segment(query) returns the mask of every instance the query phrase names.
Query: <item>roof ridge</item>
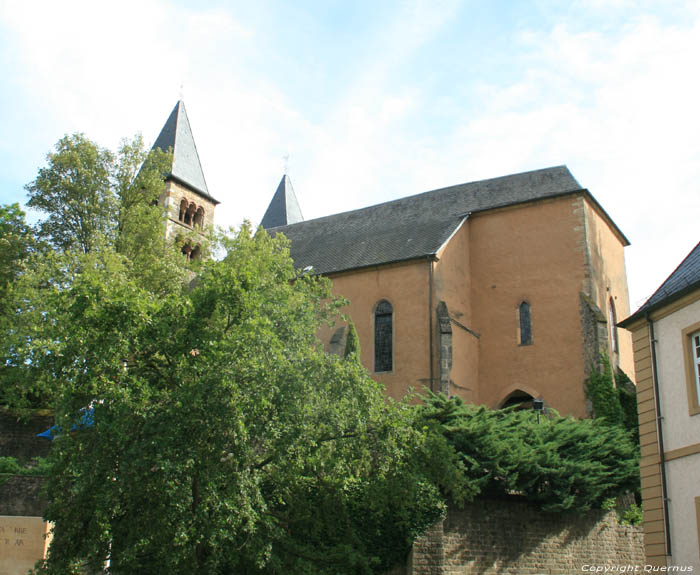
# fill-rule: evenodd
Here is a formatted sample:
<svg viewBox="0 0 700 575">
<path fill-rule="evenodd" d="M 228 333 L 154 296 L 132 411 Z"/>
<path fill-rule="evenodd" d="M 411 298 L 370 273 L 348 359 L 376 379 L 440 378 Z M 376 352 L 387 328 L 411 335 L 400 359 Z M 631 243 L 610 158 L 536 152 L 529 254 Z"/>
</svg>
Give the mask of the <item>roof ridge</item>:
<svg viewBox="0 0 700 575">
<path fill-rule="evenodd" d="M 318 222 L 334 217 L 353 214 L 375 209 L 381 206 L 388 206 L 392 204 L 409 201 L 432 194 L 442 193 L 450 191 L 455 191 L 463 187 L 478 184 L 482 184 L 493 183 L 521 176 L 531 175 L 556 170 L 566 170 L 571 179 L 580 187 L 560 192 L 564 194 L 584 190 L 573 176 L 566 165 L 563 164 L 535 170 L 531 170 L 480 180 L 474 180 L 455 185 L 438 188 L 386 201 L 371 205 L 317 217 L 297 223 L 305 223 Z M 487 209 L 493 209 L 499 207 L 504 207 L 512 204 L 508 202 L 491 206 Z M 270 230 L 286 226 L 282 225 L 274 228 L 270 228 Z"/>
</svg>

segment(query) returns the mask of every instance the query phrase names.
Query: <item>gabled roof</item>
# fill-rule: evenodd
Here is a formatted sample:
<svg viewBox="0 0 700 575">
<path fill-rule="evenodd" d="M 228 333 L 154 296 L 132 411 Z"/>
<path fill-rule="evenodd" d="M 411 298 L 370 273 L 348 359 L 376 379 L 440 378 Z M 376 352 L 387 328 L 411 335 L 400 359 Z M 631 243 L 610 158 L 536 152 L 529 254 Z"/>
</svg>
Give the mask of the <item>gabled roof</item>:
<svg viewBox="0 0 700 575">
<path fill-rule="evenodd" d="M 618 324 L 622 327 L 626 327 L 638 319 L 653 311 L 666 305 L 694 290 L 700 289 L 700 241 L 688 255 L 645 303 L 632 315 Z"/>
<path fill-rule="evenodd" d="M 269 229 L 290 224 L 295 224 L 304 220 L 295 194 L 289 177 L 285 174 L 282 178 L 278 187 L 273 197 L 261 222 L 261 226 L 266 229 Z"/>
<path fill-rule="evenodd" d="M 173 152 L 173 157 L 171 170 L 168 176 L 180 182 L 214 203 L 220 203 L 209 194 L 189 122 L 183 101 L 179 100 L 167 120 L 154 144 L 152 149 L 159 148 L 166 152 L 170 147 Z"/>
<path fill-rule="evenodd" d="M 432 256 L 436 254 L 468 214 L 577 192 L 585 192 L 564 165 L 550 168 L 448 187 L 361 209 L 269 229 L 270 233 L 282 233 L 291 240 L 291 254 L 298 269 L 313 265 L 314 273 L 330 273 Z"/>
</svg>

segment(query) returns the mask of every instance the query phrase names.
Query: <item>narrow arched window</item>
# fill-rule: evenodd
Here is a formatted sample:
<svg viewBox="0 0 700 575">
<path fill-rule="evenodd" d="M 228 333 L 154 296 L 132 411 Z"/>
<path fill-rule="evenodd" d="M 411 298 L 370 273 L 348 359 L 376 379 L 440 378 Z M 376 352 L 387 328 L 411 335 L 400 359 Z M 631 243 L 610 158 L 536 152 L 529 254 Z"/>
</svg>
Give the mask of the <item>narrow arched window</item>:
<svg viewBox="0 0 700 575">
<path fill-rule="evenodd" d="M 188 207 L 185 213 L 184 218 L 184 223 L 191 226 L 193 224 L 193 220 L 195 212 L 197 208 L 195 204 L 191 203 Z"/>
<path fill-rule="evenodd" d="M 188 204 L 187 200 L 183 198 L 180 203 L 178 220 L 182 222 L 184 222 Z"/>
<path fill-rule="evenodd" d="M 522 301 L 519 306 L 519 321 L 520 341 L 520 345 L 532 345 L 531 313 L 531 309 L 530 304 L 526 301 Z"/>
<path fill-rule="evenodd" d="M 612 297 L 610 297 L 609 302 L 609 316 L 608 318 L 610 343 L 613 354 L 618 352 L 617 322 L 616 311 L 614 301 Z"/>
<path fill-rule="evenodd" d="M 374 321 L 374 372 L 389 372 L 393 370 L 393 307 L 387 300 L 381 300 L 375 308 Z"/>
<path fill-rule="evenodd" d="M 194 222 L 193 222 L 195 227 L 201 228 L 203 227 L 204 217 L 204 211 L 202 207 L 199 207 L 196 212 L 194 216 Z"/>
</svg>

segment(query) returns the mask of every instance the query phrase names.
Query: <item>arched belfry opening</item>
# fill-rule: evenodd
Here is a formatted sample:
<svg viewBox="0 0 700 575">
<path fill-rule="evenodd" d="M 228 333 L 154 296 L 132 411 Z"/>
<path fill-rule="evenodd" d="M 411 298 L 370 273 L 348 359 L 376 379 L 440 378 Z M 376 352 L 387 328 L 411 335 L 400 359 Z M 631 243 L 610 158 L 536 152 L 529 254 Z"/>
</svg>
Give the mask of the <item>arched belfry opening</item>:
<svg viewBox="0 0 700 575">
<path fill-rule="evenodd" d="M 213 223 L 215 206 L 220 203 L 209 192 L 183 101 L 178 101 L 153 145 L 153 149 L 158 149 L 171 153 L 171 162 L 165 177 L 165 189 L 160 199 L 166 212 L 167 218 L 166 237 L 175 237 L 183 227 L 192 228 L 200 232 Z M 192 255 L 196 258 L 198 253 L 192 248 L 183 248 L 183 252 L 190 260 Z"/>
</svg>

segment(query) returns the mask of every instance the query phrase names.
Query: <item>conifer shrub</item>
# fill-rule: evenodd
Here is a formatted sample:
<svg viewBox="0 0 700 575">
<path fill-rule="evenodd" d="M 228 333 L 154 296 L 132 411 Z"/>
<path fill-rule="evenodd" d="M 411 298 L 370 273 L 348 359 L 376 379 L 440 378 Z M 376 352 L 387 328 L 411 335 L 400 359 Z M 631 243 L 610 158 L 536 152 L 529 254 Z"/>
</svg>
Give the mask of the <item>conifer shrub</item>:
<svg viewBox="0 0 700 575">
<path fill-rule="evenodd" d="M 420 408 L 419 424 L 432 437 L 431 442 L 441 445 L 443 464 L 434 467 L 434 479 L 441 487 L 444 493 L 458 503 L 471 500 L 478 496 L 518 495 L 538 505 L 545 512 L 583 511 L 601 507 L 605 500 L 636 489 L 639 480 L 637 450 L 628 433 L 620 426 L 610 425 L 604 420 L 578 420 L 553 414 L 538 421 L 535 413 L 527 410 L 492 410 L 463 403 L 461 399 L 431 395 Z"/>
<path fill-rule="evenodd" d="M 360 346 L 359 337 L 355 328 L 354 324 L 350 319 L 348 327 L 348 332 L 346 340 L 346 344 L 344 353 L 344 357 L 348 357 L 354 354 L 358 359 L 360 356 Z"/>
</svg>

